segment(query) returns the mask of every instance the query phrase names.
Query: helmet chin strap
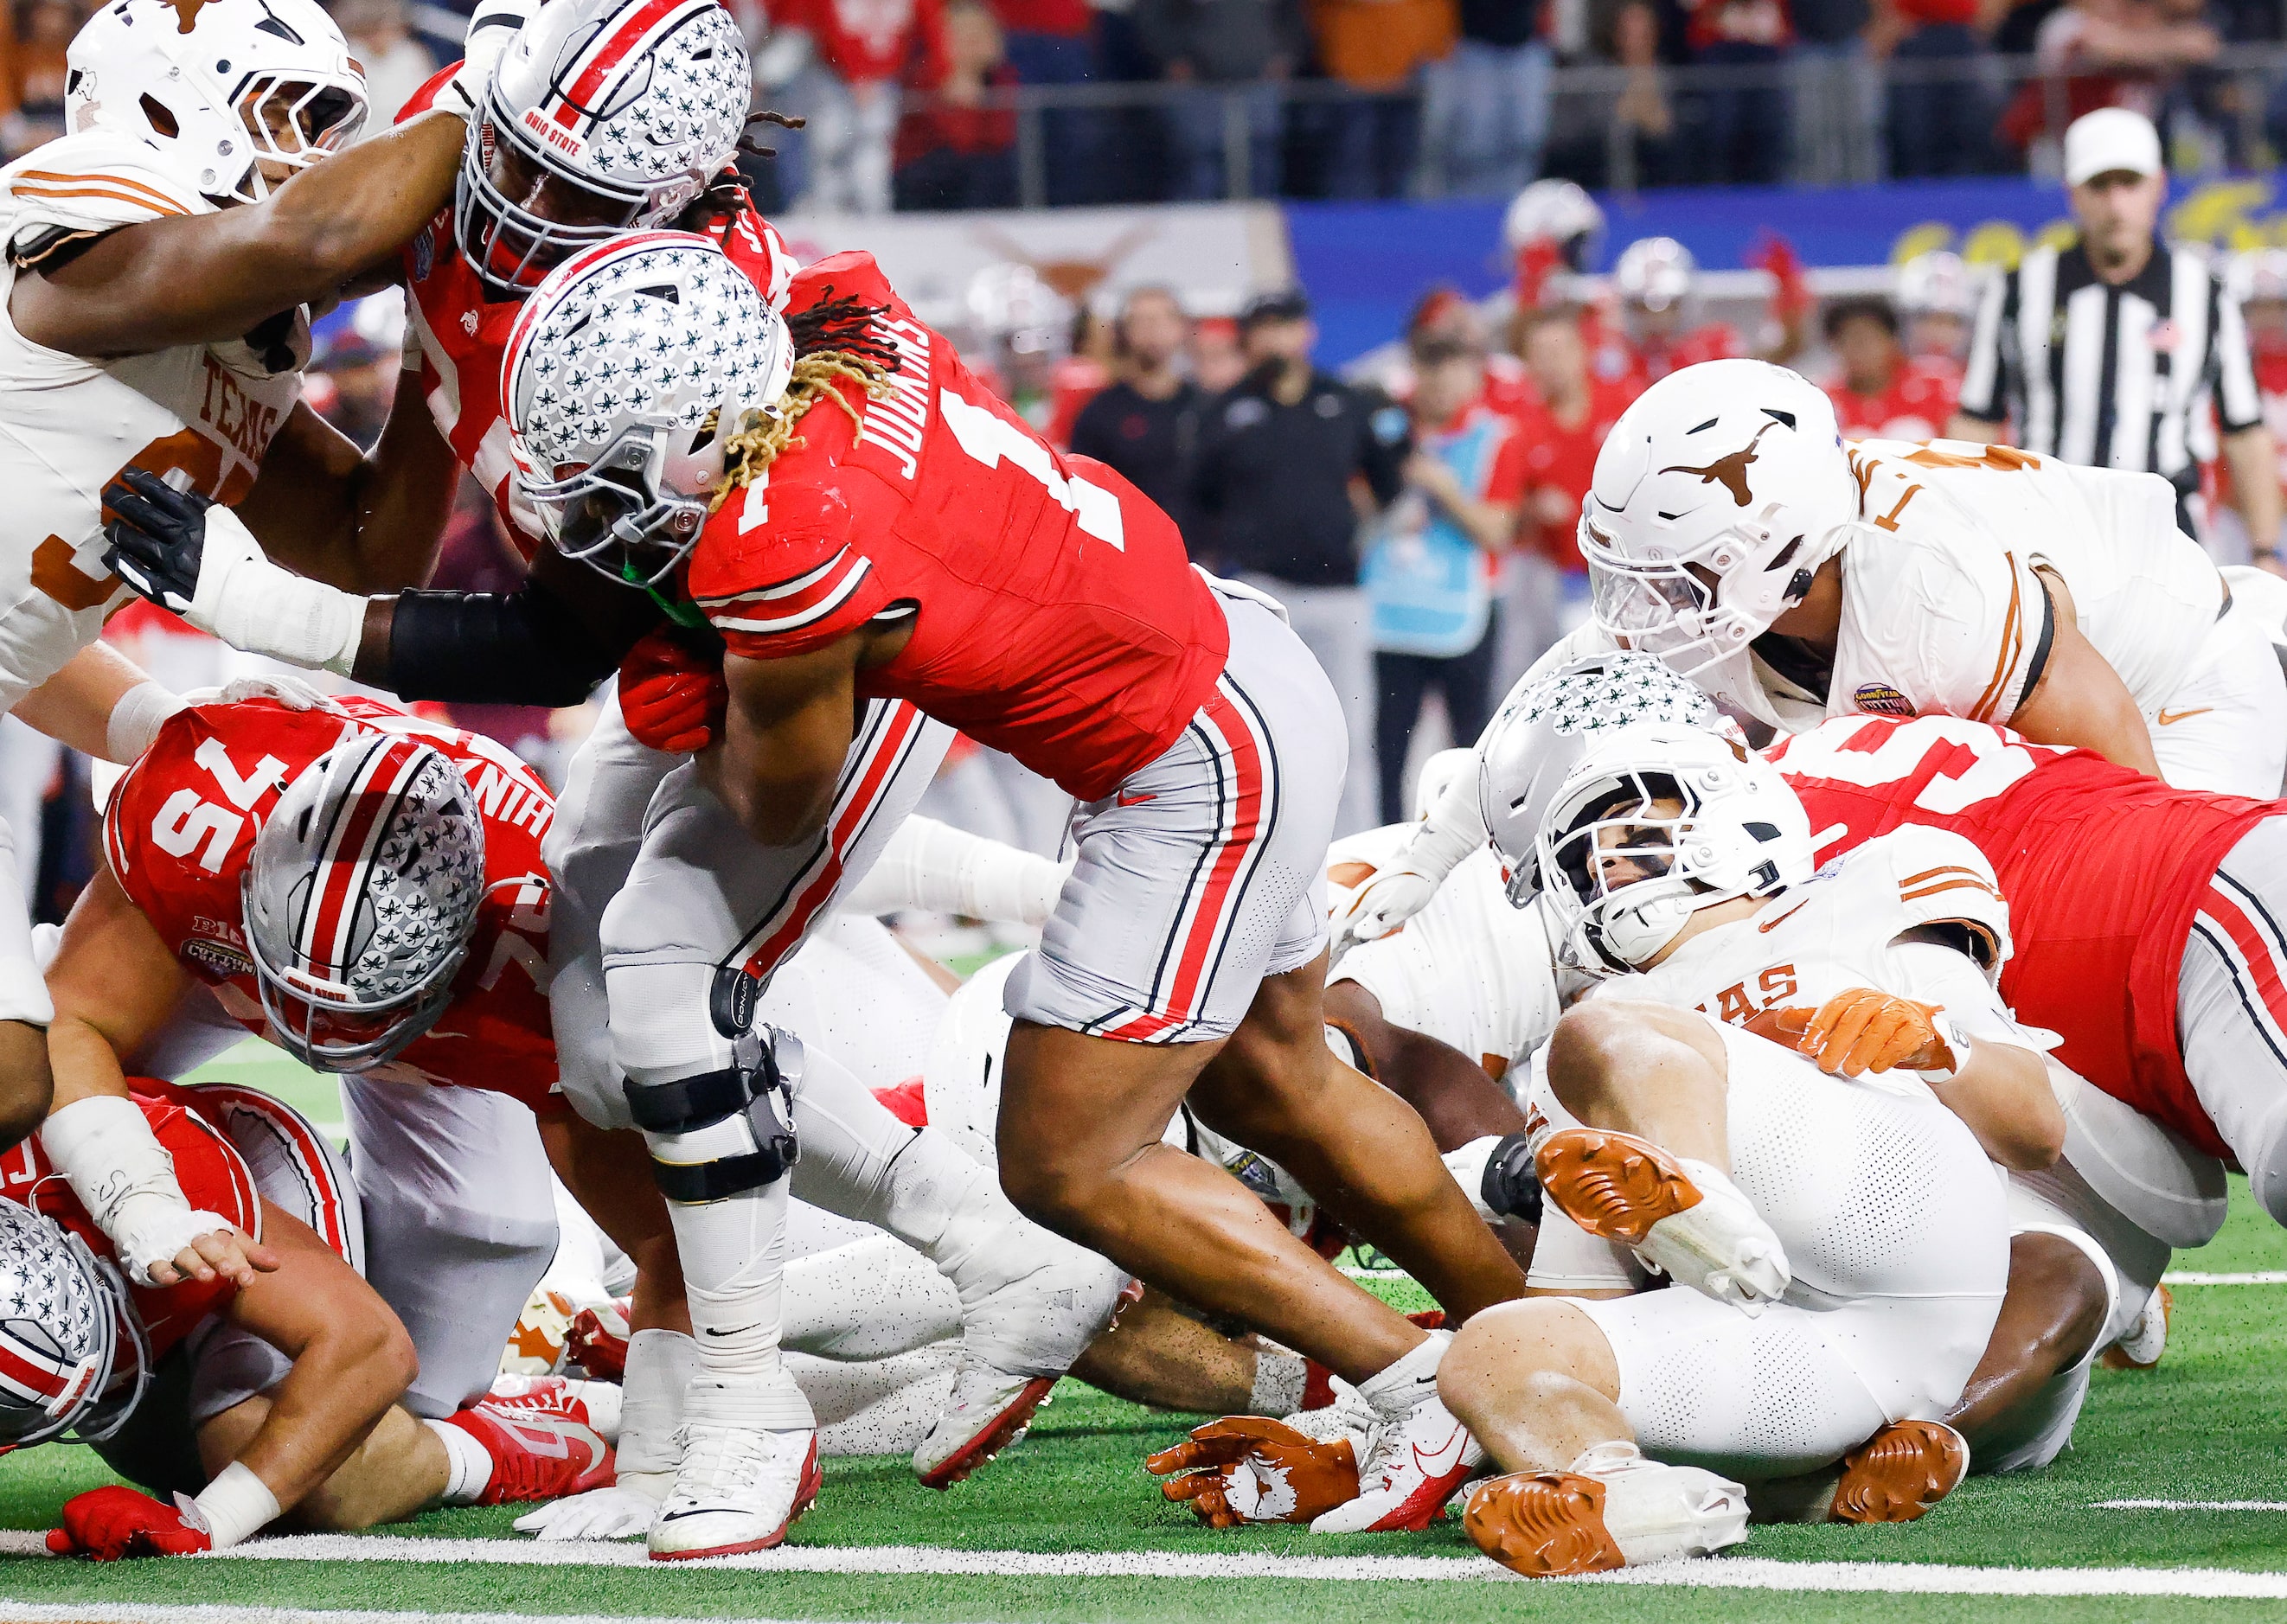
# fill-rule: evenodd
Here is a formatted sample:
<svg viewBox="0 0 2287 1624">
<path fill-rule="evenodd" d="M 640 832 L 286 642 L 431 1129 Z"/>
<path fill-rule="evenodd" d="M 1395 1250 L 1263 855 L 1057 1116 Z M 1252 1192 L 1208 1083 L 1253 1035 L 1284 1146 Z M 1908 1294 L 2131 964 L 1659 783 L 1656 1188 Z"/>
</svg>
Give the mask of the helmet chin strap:
<svg viewBox="0 0 2287 1624">
<path fill-rule="evenodd" d="M 1602 958 L 1619 960 L 1626 968 L 1638 969 L 1676 939 L 1702 903 L 1701 894 L 1689 888 L 1671 889 L 1666 879 L 1640 883 L 1662 887 L 1662 894 L 1611 906 L 1617 899 L 1608 899 L 1596 914 L 1594 926 Z"/>
</svg>

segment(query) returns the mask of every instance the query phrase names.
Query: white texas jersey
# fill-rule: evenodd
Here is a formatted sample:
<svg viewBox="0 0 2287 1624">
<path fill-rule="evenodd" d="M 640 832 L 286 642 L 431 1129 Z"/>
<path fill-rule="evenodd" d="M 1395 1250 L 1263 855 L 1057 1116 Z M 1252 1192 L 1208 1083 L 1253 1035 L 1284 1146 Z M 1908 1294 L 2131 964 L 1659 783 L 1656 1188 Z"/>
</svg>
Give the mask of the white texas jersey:
<svg viewBox="0 0 2287 1624">
<path fill-rule="evenodd" d="M 1522 911 L 1509 904 L 1500 857 L 1483 846 L 1457 865 L 1427 905 L 1394 933 L 1349 950 L 1329 974 L 1329 985 L 1353 980 L 1374 996 L 1387 1021 L 1436 1038 L 1472 1059 L 1498 1081 L 1546 1041 L 1563 1009 L 1553 949 L 1539 903 Z M 1396 859 L 1416 826 L 1394 824 L 1334 841 L 1326 857 L 1330 894 L 1337 911 L 1378 868 Z"/>
<path fill-rule="evenodd" d="M 1906 826 L 1830 860 L 1809 881 L 1777 894 L 1754 914 L 1690 937 L 1655 968 L 1603 981 L 1592 996 L 1647 1000 L 1698 1011 L 1744 1029 L 1769 1010 L 1816 1007 L 1836 994 L 1859 986 L 1939 1005 L 1963 1032 L 2040 1048 L 2014 1023 L 1993 983 L 2010 950 L 2007 908 L 1985 856 L 1967 840 L 1948 831 Z M 1969 955 L 1925 942 L 1902 942 L 1900 937 L 1919 926 L 1947 926 Z"/>
<path fill-rule="evenodd" d="M 1843 597 L 1837 647 L 1830 669 L 1795 668 L 1780 648 L 1748 650 L 1693 679 L 1729 707 L 1795 734 L 1837 716 L 1946 714 L 2006 724 L 2041 675 L 2054 643 L 2050 603 L 2035 570 L 2052 570 L 2070 591 L 2077 627 L 2118 674 L 2149 721 L 2156 718 L 2188 674 L 2226 604 L 2222 579 L 2202 548 L 2176 527 L 2174 488 L 2156 475 L 2075 466 L 2002 447 L 1942 440 L 1928 443 L 1866 440 L 1848 446 L 1864 526 L 1841 554 Z M 1616 646 L 1593 622 L 1578 629 L 1536 662 L 1511 693 L 1521 692 L 1565 660 Z"/>
<path fill-rule="evenodd" d="M 259 351 L 243 342 L 178 348 L 119 359 L 97 361 L 46 349 L 24 339 L 4 313 L 21 264 L 76 240 L 140 221 L 211 212 L 216 206 L 157 166 L 152 148 L 119 132 L 91 129 L 50 142 L 0 170 L 0 240 L 8 250 L 0 267 L 0 482 L 12 520 L 0 545 L 0 712 L 11 708 L 99 634 L 106 611 L 127 591 L 104 567 L 99 492 L 128 463 L 185 477 L 192 487 L 233 505 L 250 489 L 264 451 L 298 398 L 310 339 L 300 313 Z"/>
</svg>

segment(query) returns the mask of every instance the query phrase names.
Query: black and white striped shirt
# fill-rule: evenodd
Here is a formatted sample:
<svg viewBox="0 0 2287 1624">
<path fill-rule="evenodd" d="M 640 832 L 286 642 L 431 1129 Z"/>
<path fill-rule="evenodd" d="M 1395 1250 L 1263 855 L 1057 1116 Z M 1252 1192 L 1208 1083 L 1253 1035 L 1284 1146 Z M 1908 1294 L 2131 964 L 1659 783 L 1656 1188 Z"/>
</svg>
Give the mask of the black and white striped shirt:
<svg viewBox="0 0 2287 1624">
<path fill-rule="evenodd" d="M 2217 455 L 2216 424 L 2228 434 L 2261 423 L 2261 406 L 2240 311 L 2205 262 L 2193 251 L 2158 244 L 2139 276 L 2117 288 L 2099 280 L 2083 248 L 2038 248 L 1988 289 L 1979 311 L 1958 410 L 1971 418 L 2014 422 L 2015 445 L 2069 462 L 2160 473 L 2187 495 L 2198 486 L 2198 464 Z"/>
</svg>

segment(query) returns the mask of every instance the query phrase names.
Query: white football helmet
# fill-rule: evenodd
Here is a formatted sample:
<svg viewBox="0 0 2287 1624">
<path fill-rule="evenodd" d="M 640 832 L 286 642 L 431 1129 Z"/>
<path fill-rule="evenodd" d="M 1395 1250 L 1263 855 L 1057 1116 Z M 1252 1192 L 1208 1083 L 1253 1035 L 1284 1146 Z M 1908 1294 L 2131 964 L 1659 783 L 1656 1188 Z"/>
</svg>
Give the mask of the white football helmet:
<svg viewBox="0 0 2287 1624">
<path fill-rule="evenodd" d="M 242 924 L 264 1008 L 276 1040 L 314 1070 L 359 1072 L 392 1059 L 431 1028 L 452 999 L 454 980 L 467 955 L 486 889 L 484 827 L 468 783 L 447 758 L 431 745 L 401 736 L 355 729 L 287 784 L 259 832 L 241 883 Z"/>
<path fill-rule="evenodd" d="M 1574 181 L 1551 178 L 1534 181 L 1517 193 L 1506 212 L 1503 227 L 1504 243 L 1512 260 L 1534 242 L 1547 241 L 1556 245 L 1566 269 L 1577 272 L 1587 271 L 1605 228 L 1605 214 L 1588 193 Z"/>
<path fill-rule="evenodd" d="M 1899 267 L 1896 276 L 1896 299 L 1901 312 L 1909 317 L 1928 314 L 1951 315 L 1967 319 L 1974 314 L 1978 296 L 1973 272 L 1960 256 L 1950 251 L 1937 250 L 1914 256 Z"/>
<path fill-rule="evenodd" d="M 455 232 L 463 255 L 495 295 L 521 296 L 567 256 L 632 231 L 672 220 L 732 163 L 754 96 L 749 57 L 737 24 L 721 0 L 553 0 L 538 8 L 500 57 L 465 147 L 455 196 Z M 552 181 L 567 184 L 595 207 L 577 223 L 552 220 L 533 207 Z M 506 154 L 514 182 L 507 192 L 493 181 L 495 154 Z"/>
<path fill-rule="evenodd" d="M 1726 359 L 1686 367 L 1653 384 L 1621 414 L 1600 451 L 1577 535 L 1589 568 L 1595 619 L 1621 646 L 1647 650 L 1688 677 L 1739 655 L 1809 590 L 1815 571 L 1848 540 L 1858 517 L 1857 488 L 1842 448 L 1835 413 L 1827 394 L 1792 370 L 1756 360 Z"/>
<path fill-rule="evenodd" d="M 504 350 L 501 390 L 518 484 L 558 548 L 615 579 L 649 586 L 667 577 L 695 545 L 724 469 L 724 441 L 751 414 L 772 407 L 787 391 L 795 358 L 787 326 L 712 240 L 687 233 L 657 232 L 632 234 L 567 259 L 528 298 Z"/>
<path fill-rule="evenodd" d="M 1539 835 L 1547 806 L 1595 740 L 1614 730 L 1650 723 L 1716 730 L 1745 742 L 1705 694 L 1649 654 L 1624 650 L 1581 656 L 1565 662 L 1503 708 L 1476 751 L 1479 808 L 1492 843 L 1508 871 L 1508 897 L 1514 907 L 1525 908 L 1543 885 L 1537 862 Z"/>
<path fill-rule="evenodd" d="M 1665 236 L 1637 240 L 1621 253 L 1612 272 L 1613 288 L 1625 306 L 1658 312 L 1681 306 L 1692 296 L 1696 283 L 1696 260 L 1688 249 L 1674 239 Z"/>
<path fill-rule="evenodd" d="M 51 1441 L 69 1431 L 82 1442 L 100 1442 L 118 1431 L 139 1398 L 150 1375 L 147 1337 L 116 1267 L 53 1218 L 9 1200 L 0 1200 L 0 1454 Z"/>
<path fill-rule="evenodd" d="M 1537 840 L 1537 860 L 1557 930 L 1574 965 L 1590 974 L 1618 974 L 1642 966 L 1676 939 L 1695 911 L 1739 897 L 1764 897 L 1809 879 L 1815 869 L 1808 816 L 1779 771 L 1744 745 L 1710 731 L 1668 723 L 1644 723 L 1595 737 L 1551 799 Z"/>
<path fill-rule="evenodd" d="M 368 113 L 365 79 L 337 26 L 315 0 L 110 0 L 82 28 L 67 50 L 67 128 L 75 132 L 92 126 L 121 131 L 151 146 L 186 183 L 218 201 L 258 201 L 278 183 L 263 174 L 263 162 L 297 171 L 352 143 Z"/>
</svg>

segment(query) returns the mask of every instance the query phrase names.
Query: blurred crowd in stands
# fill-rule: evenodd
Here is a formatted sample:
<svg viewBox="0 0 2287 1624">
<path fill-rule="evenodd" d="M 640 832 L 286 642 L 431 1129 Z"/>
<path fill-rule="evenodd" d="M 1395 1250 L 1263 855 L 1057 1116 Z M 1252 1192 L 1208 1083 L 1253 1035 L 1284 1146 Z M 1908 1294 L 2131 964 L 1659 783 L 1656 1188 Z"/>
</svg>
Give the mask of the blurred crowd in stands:
<svg viewBox="0 0 2287 1624">
<path fill-rule="evenodd" d="M 766 206 L 858 211 L 1213 199 L 1507 195 L 1542 174 L 1591 185 L 1851 180 L 2054 169 L 2054 132 L 2094 106 L 2128 105 L 2160 121 L 2180 169 L 2261 166 L 2287 144 L 2287 74 L 2249 71 L 2245 49 L 2282 40 L 2280 0 L 728 0 L 755 45 L 761 99 L 807 121 L 754 176 Z M 20 0 L 0 12 L 0 146 L 10 157 L 58 131 L 67 42 L 89 8 L 80 0 Z M 463 0 L 332 0 L 374 89 L 375 129 L 455 49 Z M 1033 86 L 1050 105 L 1020 113 L 1017 88 Z"/>
</svg>

